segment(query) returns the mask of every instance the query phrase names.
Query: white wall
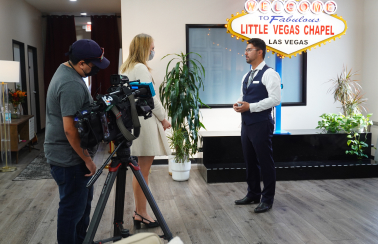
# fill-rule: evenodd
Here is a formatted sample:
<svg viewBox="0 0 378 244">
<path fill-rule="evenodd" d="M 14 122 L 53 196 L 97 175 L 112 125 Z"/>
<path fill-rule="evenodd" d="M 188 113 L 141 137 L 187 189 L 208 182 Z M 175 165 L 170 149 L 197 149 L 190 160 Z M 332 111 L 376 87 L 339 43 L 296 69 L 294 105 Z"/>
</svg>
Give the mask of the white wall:
<svg viewBox="0 0 378 244">
<path fill-rule="evenodd" d="M 43 69 L 44 65 L 43 60 L 42 22 L 41 12 L 30 5 L 23 0 L 0 0 L 0 28 L 1 32 L 0 39 L 0 60 L 13 60 L 13 53 L 12 40 L 15 40 L 24 43 L 25 48 L 26 70 L 27 91 L 30 95 L 29 82 L 29 76 L 27 67 L 28 65 L 27 45 L 37 48 L 38 71 L 40 102 L 41 126 L 43 129 L 45 126 L 45 115 L 44 82 Z"/>
<path fill-rule="evenodd" d="M 363 33 L 363 24 L 361 20 L 363 17 L 363 1 L 359 0 L 347 0 L 341 1 L 337 1 L 338 7 L 337 14 L 342 17 L 347 21 L 348 28 L 346 34 L 332 42 L 308 52 L 307 79 L 307 106 L 303 107 L 283 107 L 282 112 L 282 128 L 287 129 L 311 129 L 316 127 L 320 114 L 333 112 L 338 113 L 341 111 L 339 103 L 335 103 L 332 94 L 327 92 L 332 84 L 328 81 L 337 77 L 342 71 L 344 65 L 356 71 L 361 71 L 362 67 L 362 58 L 361 45 Z"/>
<path fill-rule="evenodd" d="M 164 77 L 167 60 L 159 60 L 165 55 L 169 53 L 185 52 L 186 48 L 185 35 L 185 24 L 225 24 L 228 17 L 244 9 L 244 0 L 193 0 L 189 1 L 175 0 L 155 1 L 151 0 L 135 1 L 121 0 L 122 13 L 123 53 L 124 60 L 128 55 L 129 43 L 134 36 L 140 33 L 150 34 L 155 39 L 155 58 L 150 62 L 155 80 L 159 86 Z M 362 69 L 362 48 L 361 44 L 363 36 L 363 0 L 338 0 L 338 14 L 346 19 L 349 27 L 345 36 L 308 53 L 307 98 L 307 106 L 297 107 L 282 107 L 282 128 L 287 130 L 294 129 L 312 129 L 316 127 L 319 116 L 324 113 L 340 111 L 338 104 L 334 104 L 332 95 L 326 91 L 331 87 L 327 81 L 334 78 L 341 73 L 343 64 L 358 71 Z M 240 114 L 235 113 L 232 108 L 227 109 L 202 109 L 204 124 L 209 131 L 228 130 L 240 130 Z M 234 78 L 240 80 L 241 76 Z"/>
<path fill-rule="evenodd" d="M 378 29 L 376 25 L 378 22 L 378 16 L 374 10 L 378 7 L 378 1 L 374 0 L 364 0 L 363 19 L 362 17 L 363 27 L 362 25 L 363 33 L 363 38 L 358 48 L 363 55 L 362 66 L 361 72 L 362 74 L 360 78 L 361 82 L 365 95 L 368 99 L 366 106 L 369 113 L 373 113 L 372 120 L 378 122 L 378 98 L 377 94 L 378 88 L 377 63 L 377 59 L 378 47 L 377 43 L 378 39 Z M 378 126 L 372 126 L 372 143 L 377 147 L 378 145 L 376 145 L 378 132 Z M 373 151 L 374 156 L 374 150 Z"/>
<path fill-rule="evenodd" d="M 128 49 L 130 42 L 134 36 L 140 33 L 146 33 L 152 36 L 155 42 L 155 58 L 149 63 L 153 71 L 153 77 L 158 86 L 163 81 L 167 64 L 169 59 L 159 60 L 168 53 L 175 53 L 186 52 L 185 28 L 185 24 L 219 24 L 226 23 L 226 19 L 237 12 L 243 11 L 244 0 L 196 0 L 186 1 L 178 0 L 155 1 L 151 0 L 130 2 L 126 0 L 121 0 L 122 30 L 122 36 L 123 58 L 126 59 L 128 55 Z M 237 129 L 240 122 L 240 115 L 236 114 L 232 109 L 207 109 L 202 111 L 204 118 L 204 123 L 208 130 L 226 130 L 225 125 L 232 130 Z M 219 123 L 218 119 L 221 119 L 223 123 Z"/>
<path fill-rule="evenodd" d="M 363 58 L 362 62 L 363 64 L 362 71 L 361 80 L 365 95 L 368 99 L 367 104 L 368 112 L 373 114 L 372 121 L 378 121 L 378 98 L 377 94 L 378 88 L 377 63 L 377 59 L 378 47 L 377 43 L 378 39 L 378 30 L 377 26 L 378 20 L 378 16 L 374 10 L 374 9 L 378 7 L 378 1 L 374 0 L 364 0 L 364 14 L 362 20 L 363 24 L 362 28 L 364 33 L 363 38 L 359 46 L 358 45 L 358 50 L 363 54 Z"/>
</svg>

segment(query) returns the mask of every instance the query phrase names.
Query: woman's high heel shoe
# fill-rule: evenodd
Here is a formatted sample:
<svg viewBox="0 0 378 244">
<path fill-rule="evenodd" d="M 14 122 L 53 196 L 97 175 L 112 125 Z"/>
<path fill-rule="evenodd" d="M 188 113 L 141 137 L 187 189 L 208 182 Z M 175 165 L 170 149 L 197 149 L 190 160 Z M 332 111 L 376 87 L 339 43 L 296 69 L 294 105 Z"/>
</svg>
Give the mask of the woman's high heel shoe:
<svg viewBox="0 0 378 244">
<path fill-rule="evenodd" d="M 160 227 L 159 226 L 159 224 L 156 219 L 155 222 L 152 222 L 149 220 L 140 215 L 136 212 L 135 211 L 135 215 L 137 215 L 143 219 L 141 220 L 136 220 L 134 216 L 133 218 L 134 224 L 136 228 L 136 229 L 140 229 L 141 227 L 141 223 L 143 223 L 148 228 Z"/>
</svg>

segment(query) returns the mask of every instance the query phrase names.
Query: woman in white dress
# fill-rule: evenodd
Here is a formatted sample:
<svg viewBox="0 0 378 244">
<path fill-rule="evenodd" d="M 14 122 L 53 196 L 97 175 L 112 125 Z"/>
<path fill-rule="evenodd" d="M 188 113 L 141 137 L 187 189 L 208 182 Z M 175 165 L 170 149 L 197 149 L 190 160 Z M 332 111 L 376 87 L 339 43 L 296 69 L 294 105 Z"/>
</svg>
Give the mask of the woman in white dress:
<svg viewBox="0 0 378 244">
<path fill-rule="evenodd" d="M 151 166 L 155 156 L 171 155 L 171 153 L 166 136 L 164 131 L 172 126 L 165 118 L 165 111 L 157 95 L 153 96 L 155 108 L 152 111 L 152 117 L 146 120 L 140 117 L 141 129 L 139 137 L 133 141 L 133 145 L 131 147 L 131 156 L 137 156 L 141 172 L 147 184 L 148 184 L 148 177 Z M 129 55 L 126 61 L 120 66 L 120 72 L 128 77 L 130 81 L 139 79 L 142 82 L 151 82 L 155 85 L 147 62 L 153 58 L 154 54 L 154 43 L 152 37 L 146 34 L 139 34 L 133 38 L 130 44 L 129 51 Z M 133 217 L 136 228 L 140 228 L 141 223 L 145 224 L 148 228 L 160 226 L 152 217 L 148 215 L 146 206 L 147 202 L 143 192 L 134 176 L 133 177 L 133 187 L 136 209 Z"/>
</svg>

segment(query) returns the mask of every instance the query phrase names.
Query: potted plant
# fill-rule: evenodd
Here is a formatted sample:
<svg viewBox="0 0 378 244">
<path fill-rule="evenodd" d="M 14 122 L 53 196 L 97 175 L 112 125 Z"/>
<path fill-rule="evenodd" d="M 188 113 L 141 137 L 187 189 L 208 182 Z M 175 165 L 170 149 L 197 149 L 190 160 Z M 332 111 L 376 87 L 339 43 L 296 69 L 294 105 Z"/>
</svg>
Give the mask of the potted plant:
<svg viewBox="0 0 378 244">
<path fill-rule="evenodd" d="M 347 143 L 351 148 L 351 150 L 347 150 L 345 154 L 356 155 L 358 160 L 365 158 L 363 157 L 368 158 L 368 156 L 364 153 L 364 149 L 368 147 L 369 146 L 366 142 L 367 137 L 365 137 L 365 141 L 361 141 L 360 138 L 360 134 L 358 133 L 352 133 L 347 136 L 348 140 Z"/>
<path fill-rule="evenodd" d="M 368 126 L 373 124 L 373 122 L 369 119 L 372 115 L 372 112 L 365 117 L 364 115 L 360 114 L 353 114 L 347 117 L 343 116 L 341 120 L 340 127 L 347 133 L 353 134 L 356 133 L 361 133 L 365 131 L 367 131 Z"/>
<path fill-rule="evenodd" d="M 358 114 L 353 113 L 346 117 L 342 114 L 327 113 L 329 114 L 323 114 L 319 117 L 323 118 L 319 121 L 318 120 L 318 125 L 315 129 L 322 129 L 324 133 L 356 133 L 354 132 L 361 133 L 367 131 L 367 127 L 373 123 L 369 118 L 373 115 L 370 112 L 366 117 L 362 114 L 358 113 Z"/>
<path fill-rule="evenodd" d="M 340 127 L 340 123 L 341 123 L 344 116 L 340 114 L 328 113 L 330 114 L 322 114 L 320 117 L 323 119 L 319 121 L 318 122 L 318 127 L 317 125 L 316 129 L 321 129 L 326 133 L 338 133 L 343 129 Z"/>
<path fill-rule="evenodd" d="M 199 96 L 199 89 L 203 88 L 203 78 L 205 75 L 205 70 L 202 64 L 197 59 L 189 59 L 190 54 L 201 56 L 195 53 L 184 54 L 168 54 L 161 59 L 163 59 L 169 56 L 174 56 L 167 64 L 165 79 L 159 87 L 160 98 L 164 108 L 168 111 L 168 115 L 171 119 L 172 129 L 172 134 L 168 137 L 171 146 L 175 153 L 174 162 L 171 166 L 172 170 L 172 179 L 181 181 L 188 179 L 191 165 L 189 158 L 197 153 L 198 149 L 197 145 L 198 141 L 198 132 L 201 128 L 205 128 L 200 119 L 200 106 L 207 106 L 201 100 Z M 172 69 L 168 66 L 175 60 L 177 61 Z"/>
<path fill-rule="evenodd" d="M 347 138 L 348 138 L 347 145 L 351 147 L 351 150 L 347 150 L 346 154 L 356 155 L 358 159 L 368 156 L 362 152 L 364 152 L 364 148 L 368 147 L 367 143 L 360 140 L 360 133 L 367 131 L 367 127 L 373 123 L 369 119 L 372 114 L 367 114 L 366 118 L 362 113 L 367 111 L 363 105 L 366 101 L 361 92 L 362 88 L 359 84 L 358 81 L 353 79 L 353 78 L 357 73 L 344 67 L 342 73 L 335 79 L 329 81 L 333 83 L 330 90 L 333 94 L 335 102 L 338 101 L 341 103 L 343 114 L 338 115 L 336 114 L 324 114 L 320 116 L 322 120 L 318 122 L 318 126 L 317 129 L 322 129 L 328 133 L 332 133 L 343 132 L 348 133 Z"/>
<path fill-rule="evenodd" d="M 171 160 L 170 164 L 172 174 L 172 178 L 177 181 L 184 181 L 189 179 L 191 166 L 191 162 L 189 158 L 191 154 L 190 143 L 185 143 L 185 138 L 186 136 L 184 130 L 178 129 L 180 130 L 173 130 L 172 134 L 168 138 L 170 143 L 170 147 L 175 150 L 173 157 L 169 160 Z"/>
<path fill-rule="evenodd" d="M 347 71 L 347 67 L 343 67 L 342 73 L 335 79 L 329 81 L 332 82 L 332 86 L 329 90 L 329 92 L 332 92 L 334 97 L 335 102 L 338 101 L 341 103 L 342 109 L 344 116 L 348 116 L 353 113 L 362 112 L 362 110 L 367 110 L 361 105 L 368 99 L 363 99 L 361 92 L 362 88 L 358 82 L 358 81 L 353 79 L 354 76 L 357 75 L 357 72 L 352 72 L 352 70 Z"/>
<path fill-rule="evenodd" d="M 348 133 L 347 137 L 348 139 L 347 144 L 351 149 L 346 151 L 346 154 L 354 155 L 357 156 L 357 159 L 368 158 L 368 156 L 364 153 L 365 149 L 369 146 L 366 142 L 367 138 L 366 135 L 364 141 L 360 139 L 361 137 L 360 133 L 366 132 L 368 126 L 374 123 L 369 119 L 372 115 L 371 113 L 366 116 L 359 114 L 353 114 L 348 117 L 344 117 L 340 125 L 343 130 Z"/>
</svg>

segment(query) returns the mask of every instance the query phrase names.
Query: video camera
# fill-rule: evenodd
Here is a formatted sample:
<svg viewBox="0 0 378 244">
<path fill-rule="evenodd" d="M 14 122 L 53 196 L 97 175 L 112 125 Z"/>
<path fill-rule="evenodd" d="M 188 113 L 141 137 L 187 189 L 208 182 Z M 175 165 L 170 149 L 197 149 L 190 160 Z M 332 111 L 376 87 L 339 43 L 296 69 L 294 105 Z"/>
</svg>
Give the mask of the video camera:
<svg viewBox="0 0 378 244">
<path fill-rule="evenodd" d="M 96 97 L 97 101 L 93 103 L 87 108 L 75 114 L 76 127 L 78 130 L 81 141 L 80 146 L 84 149 L 88 149 L 92 148 L 102 141 L 106 143 L 120 139 L 123 137 L 128 141 L 131 147 L 131 141 L 135 139 L 139 136 L 140 129 L 140 125 L 138 116 L 142 116 L 146 119 L 150 118 L 154 104 L 153 97 L 155 93 L 152 83 L 142 83 L 138 80 L 130 82 L 127 76 L 117 75 L 111 75 L 111 87 L 107 90 L 108 94 L 103 95 L 99 94 Z M 130 133 L 133 128 L 133 134 Z"/>
</svg>

